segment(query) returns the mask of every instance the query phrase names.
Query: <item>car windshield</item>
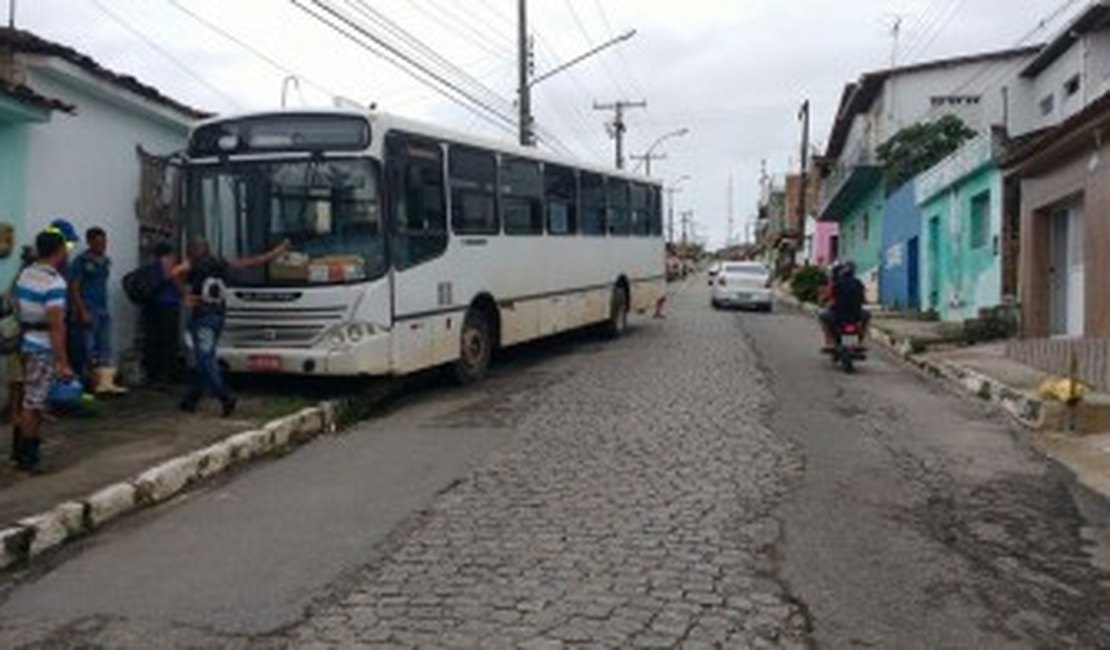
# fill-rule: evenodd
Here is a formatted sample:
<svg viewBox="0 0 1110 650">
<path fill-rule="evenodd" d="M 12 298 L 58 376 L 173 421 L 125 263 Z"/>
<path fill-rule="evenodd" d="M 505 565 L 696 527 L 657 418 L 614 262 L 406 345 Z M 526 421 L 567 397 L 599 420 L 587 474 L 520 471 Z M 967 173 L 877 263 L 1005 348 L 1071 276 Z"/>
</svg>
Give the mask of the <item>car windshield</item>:
<svg viewBox="0 0 1110 650">
<path fill-rule="evenodd" d="M 372 160 L 280 161 L 229 163 L 193 167 L 189 176 L 189 236 L 206 238 L 215 253 L 229 259 L 256 256 L 287 240 L 291 250 L 267 266 L 236 272 L 234 284 L 258 286 L 281 285 L 338 284 L 364 281 L 384 275 L 387 265 L 377 165 Z"/>
</svg>

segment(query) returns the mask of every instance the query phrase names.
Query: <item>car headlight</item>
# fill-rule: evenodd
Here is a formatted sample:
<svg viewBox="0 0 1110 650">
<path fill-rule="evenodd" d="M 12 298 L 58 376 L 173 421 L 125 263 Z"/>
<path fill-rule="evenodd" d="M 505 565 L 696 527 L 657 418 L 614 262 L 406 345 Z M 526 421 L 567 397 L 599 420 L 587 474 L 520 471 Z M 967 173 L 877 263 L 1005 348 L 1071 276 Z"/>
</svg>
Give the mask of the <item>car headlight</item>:
<svg viewBox="0 0 1110 650">
<path fill-rule="evenodd" d="M 361 325 L 357 324 L 352 324 L 347 329 L 347 339 L 352 343 L 356 343 L 361 340 L 364 334 L 364 331 Z"/>
<path fill-rule="evenodd" d="M 333 330 L 329 338 L 333 345 L 341 346 L 346 343 L 346 338 L 342 329 L 338 328 Z"/>
</svg>

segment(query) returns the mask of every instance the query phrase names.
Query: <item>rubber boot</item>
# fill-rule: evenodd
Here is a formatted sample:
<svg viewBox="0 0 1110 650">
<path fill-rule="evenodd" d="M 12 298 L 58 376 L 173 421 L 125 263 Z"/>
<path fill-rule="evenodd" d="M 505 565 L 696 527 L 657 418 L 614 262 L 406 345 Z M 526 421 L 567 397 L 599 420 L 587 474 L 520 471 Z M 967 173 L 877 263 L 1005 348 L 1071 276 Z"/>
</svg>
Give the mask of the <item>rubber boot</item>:
<svg viewBox="0 0 1110 650">
<path fill-rule="evenodd" d="M 98 396 L 113 395 L 117 396 L 126 394 L 128 390 L 116 384 L 117 371 L 114 368 L 104 367 L 93 370 L 93 393 Z"/>
<path fill-rule="evenodd" d="M 36 475 L 42 473 L 41 464 L 41 439 L 35 438 L 27 438 L 21 437 L 19 444 L 19 457 L 17 463 L 19 470 L 27 473 Z"/>
</svg>

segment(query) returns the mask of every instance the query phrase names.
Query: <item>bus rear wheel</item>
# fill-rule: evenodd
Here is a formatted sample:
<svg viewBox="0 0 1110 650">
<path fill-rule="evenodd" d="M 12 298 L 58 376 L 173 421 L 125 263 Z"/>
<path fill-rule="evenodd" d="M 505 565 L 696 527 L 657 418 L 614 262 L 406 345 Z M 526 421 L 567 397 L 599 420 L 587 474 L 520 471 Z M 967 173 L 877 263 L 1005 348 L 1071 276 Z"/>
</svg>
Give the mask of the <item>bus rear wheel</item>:
<svg viewBox="0 0 1110 650">
<path fill-rule="evenodd" d="M 490 325 L 485 317 L 480 311 L 472 309 L 466 314 L 460 336 L 460 349 L 459 358 L 453 363 L 453 373 L 456 380 L 459 384 L 466 385 L 479 381 L 487 375 L 491 360 L 493 344 Z"/>
<path fill-rule="evenodd" d="M 628 325 L 629 301 L 628 294 L 622 286 L 618 285 L 613 287 L 611 298 L 610 312 L 610 316 L 604 327 L 604 332 L 607 337 L 613 339 L 619 338 L 627 331 Z"/>
</svg>

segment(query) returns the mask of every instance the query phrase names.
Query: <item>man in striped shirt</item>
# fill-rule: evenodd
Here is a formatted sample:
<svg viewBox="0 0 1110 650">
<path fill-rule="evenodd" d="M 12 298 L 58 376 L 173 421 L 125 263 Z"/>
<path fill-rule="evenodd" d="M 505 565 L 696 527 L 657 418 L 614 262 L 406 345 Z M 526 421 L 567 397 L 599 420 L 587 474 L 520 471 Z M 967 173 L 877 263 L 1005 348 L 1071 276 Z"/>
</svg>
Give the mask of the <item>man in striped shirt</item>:
<svg viewBox="0 0 1110 650">
<path fill-rule="evenodd" d="M 66 281 L 60 271 L 67 262 L 68 251 L 65 239 L 59 233 L 47 231 L 39 234 L 36 240 L 37 262 L 22 271 L 18 277 L 15 290 L 23 333 L 22 340 L 22 355 L 24 370 L 24 383 L 23 415 L 20 429 L 21 437 L 17 444 L 17 464 L 20 470 L 37 473 L 40 465 L 41 431 L 44 410 L 51 386 L 56 379 L 69 380 L 74 376 L 67 355 L 65 321 L 67 288 Z"/>
</svg>

